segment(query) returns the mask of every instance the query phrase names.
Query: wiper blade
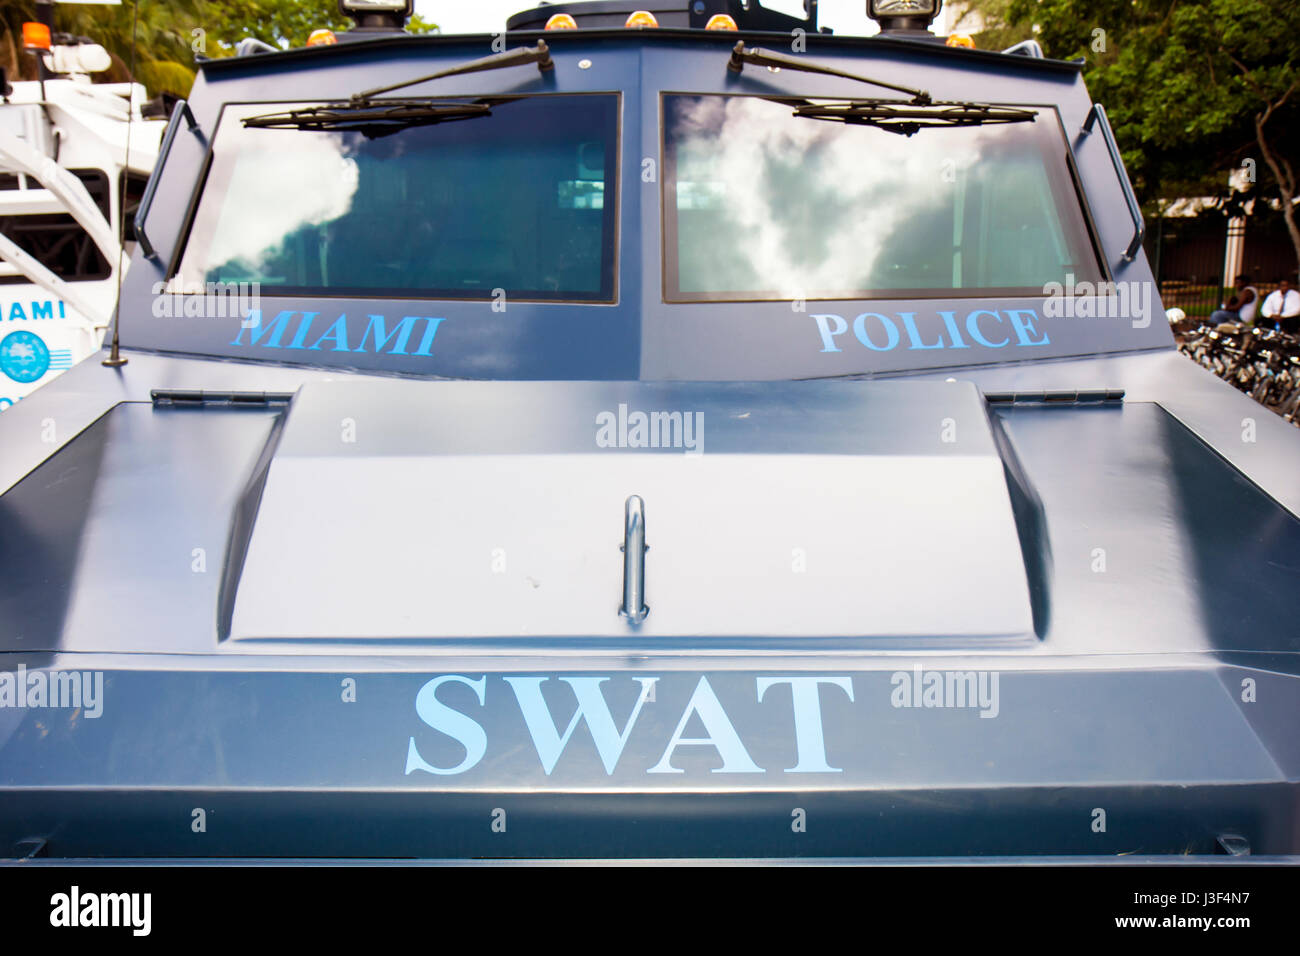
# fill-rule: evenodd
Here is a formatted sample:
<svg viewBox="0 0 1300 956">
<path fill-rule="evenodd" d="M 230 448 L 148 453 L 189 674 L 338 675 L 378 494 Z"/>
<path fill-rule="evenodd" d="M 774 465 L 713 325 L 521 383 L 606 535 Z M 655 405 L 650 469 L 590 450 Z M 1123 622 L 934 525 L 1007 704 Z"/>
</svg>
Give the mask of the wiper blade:
<svg viewBox="0 0 1300 956">
<path fill-rule="evenodd" d="M 911 96 L 910 104 L 927 105 L 931 103 L 930 94 L 923 90 L 889 83 L 827 67 L 819 66 L 805 60 L 756 48 L 747 48 L 741 40 L 733 49 L 728 67 L 732 72 L 740 73 L 745 64 L 773 67 L 842 78 L 865 83 Z"/>
<path fill-rule="evenodd" d="M 870 126 L 889 132 L 910 137 L 923 128 L 961 127 L 1034 121 L 1037 111 L 1018 108 L 963 102 L 932 102 L 921 105 L 911 101 L 868 99 L 818 102 L 807 101 L 795 106 L 793 115 L 854 125 Z"/>
<path fill-rule="evenodd" d="M 291 129 L 318 131 L 348 131 L 361 132 L 369 138 L 378 138 L 410 128 L 491 115 L 491 105 L 485 102 L 463 102 L 441 103 L 430 100 L 405 99 L 367 101 L 360 105 L 348 101 L 244 118 L 243 124 L 246 128 Z"/>
</svg>

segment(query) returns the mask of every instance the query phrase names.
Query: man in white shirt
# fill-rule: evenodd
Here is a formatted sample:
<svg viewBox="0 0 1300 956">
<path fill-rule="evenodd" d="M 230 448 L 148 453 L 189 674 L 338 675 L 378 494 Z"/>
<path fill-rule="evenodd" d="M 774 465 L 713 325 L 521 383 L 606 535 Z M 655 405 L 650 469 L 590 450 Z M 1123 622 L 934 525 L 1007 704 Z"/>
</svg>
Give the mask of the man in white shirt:
<svg viewBox="0 0 1300 956">
<path fill-rule="evenodd" d="M 1279 281 L 1277 289 L 1266 297 L 1260 309 L 1260 315 L 1266 325 L 1293 332 L 1300 329 L 1300 292 L 1293 288 L 1288 279 L 1284 278 Z"/>
</svg>

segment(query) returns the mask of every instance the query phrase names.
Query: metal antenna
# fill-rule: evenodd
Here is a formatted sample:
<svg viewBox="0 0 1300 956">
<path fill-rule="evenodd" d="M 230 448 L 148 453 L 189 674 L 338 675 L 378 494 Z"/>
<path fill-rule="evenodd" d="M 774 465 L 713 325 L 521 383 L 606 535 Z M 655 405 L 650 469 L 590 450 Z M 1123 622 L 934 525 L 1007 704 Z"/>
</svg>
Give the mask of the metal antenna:
<svg viewBox="0 0 1300 956">
<path fill-rule="evenodd" d="M 36 14 L 37 22 L 44 24 L 50 31 L 51 41 L 53 37 L 53 0 L 37 0 L 36 7 Z M 50 73 L 45 64 L 44 55 L 37 49 L 34 53 L 37 67 L 37 73 L 40 84 L 40 98 L 43 104 L 47 104 L 47 98 L 45 82 Z M 43 109 L 48 109 L 48 105 L 43 105 Z"/>
<path fill-rule="evenodd" d="M 119 247 L 118 253 L 116 305 L 112 321 L 113 327 L 109 357 L 102 361 L 103 366 L 117 368 L 127 364 L 127 359 L 121 355 L 119 332 L 120 325 L 121 295 L 124 261 L 126 211 L 125 206 L 126 190 L 122 189 L 119 198 L 119 227 L 118 231 Z M 138 11 L 139 0 L 132 0 L 132 40 L 129 72 L 131 86 L 127 102 L 128 108 L 126 138 L 126 153 L 123 168 L 122 183 L 129 181 L 131 131 L 134 123 L 134 92 L 136 60 Z"/>
</svg>

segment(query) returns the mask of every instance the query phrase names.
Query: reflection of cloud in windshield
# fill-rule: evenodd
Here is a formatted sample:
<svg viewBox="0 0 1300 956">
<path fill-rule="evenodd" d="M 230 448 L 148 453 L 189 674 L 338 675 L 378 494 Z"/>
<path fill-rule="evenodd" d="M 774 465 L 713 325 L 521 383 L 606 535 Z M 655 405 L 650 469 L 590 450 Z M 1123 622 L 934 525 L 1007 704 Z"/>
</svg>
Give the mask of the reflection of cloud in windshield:
<svg viewBox="0 0 1300 956">
<path fill-rule="evenodd" d="M 962 172 L 978 161 L 983 134 L 977 129 L 927 130 L 909 138 L 875 129 L 793 117 L 790 107 L 753 97 L 681 99 L 672 136 L 679 145 L 677 179 L 681 182 L 712 182 L 725 196 L 724 232 L 710 241 L 736 244 L 746 275 L 709 276 L 710 289 L 769 291 L 788 296 L 859 289 L 875 273 L 887 238 L 905 221 L 925 209 L 950 206 Z"/>
<path fill-rule="evenodd" d="M 278 249 L 284 238 L 300 228 L 330 222 L 348 212 L 358 188 L 359 173 L 356 161 L 343 155 L 344 137 L 332 133 L 293 131 L 292 137 L 269 135 L 265 146 L 248 143 L 243 147 L 226 194 L 227 198 L 207 259 L 217 265 L 237 261 L 255 273 L 260 272 L 262 261 Z"/>
</svg>

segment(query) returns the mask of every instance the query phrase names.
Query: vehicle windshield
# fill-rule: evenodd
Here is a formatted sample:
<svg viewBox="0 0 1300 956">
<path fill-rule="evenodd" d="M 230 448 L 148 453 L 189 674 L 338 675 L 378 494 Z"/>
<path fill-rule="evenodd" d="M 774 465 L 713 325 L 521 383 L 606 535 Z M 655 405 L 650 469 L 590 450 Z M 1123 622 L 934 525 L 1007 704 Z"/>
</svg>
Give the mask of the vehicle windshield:
<svg viewBox="0 0 1300 956">
<path fill-rule="evenodd" d="M 1053 109 L 1040 109 L 1032 123 L 925 129 L 907 137 L 879 129 L 794 116 L 792 103 L 752 96 L 666 95 L 663 103 L 665 155 L 665 297 L 668 301 L 885 298 L 951 296 L 954 292 L 984 295 L 1042 295 L 1046 283 L 1103 279 L 1067 159 L 1066 143 Z"/>
<path fill-rule="evenodd" d="M 618 98 L 615 94 L 525 96 L 491 103 L 491 113 L 433 125 L 414 125 L 374 138 L 363 131 L 245 128 L 245 118 L 320 104 L 260 103 L 226 107 L 215 139 L 212 166 L 178 272 L 184 283 L 258 282 L 263 294 L 484 299 L 503 294 L 514 300 L 613 301 L 615 293 L 615 192 Z"/>
</svg>

